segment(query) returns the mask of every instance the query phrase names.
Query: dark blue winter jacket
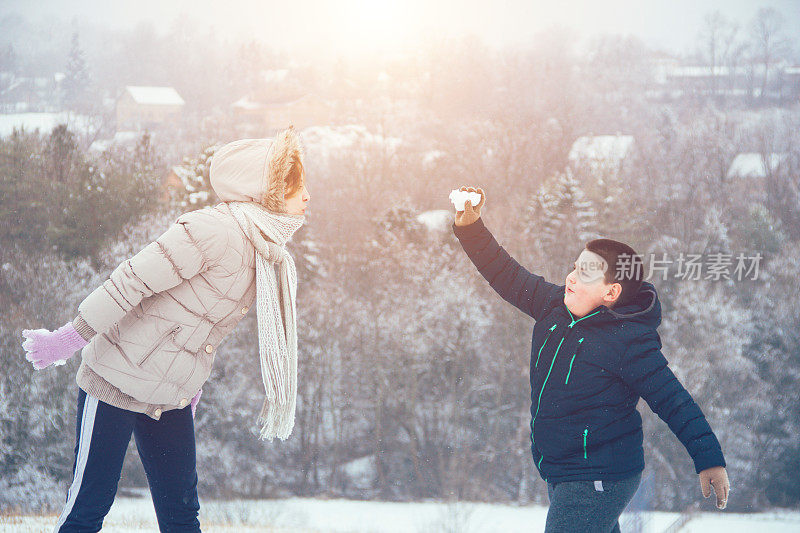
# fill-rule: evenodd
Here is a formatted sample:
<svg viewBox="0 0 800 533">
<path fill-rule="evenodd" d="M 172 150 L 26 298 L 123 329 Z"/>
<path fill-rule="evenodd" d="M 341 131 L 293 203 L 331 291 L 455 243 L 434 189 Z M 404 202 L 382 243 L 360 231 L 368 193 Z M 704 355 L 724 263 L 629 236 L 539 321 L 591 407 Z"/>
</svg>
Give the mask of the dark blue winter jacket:
<svg viewBox="0 0 800 533">
<path fill-rule="evenodd" d="M 531 437 L 533 458 L 542 478 L 552 482 L 584 480 L 617 480 L 636 474 L 644 469 L 642 419 L 635 406 L 641 396 L 686 447 L 694 462 L 697 473 L 709 467 L 726 466 L 720 445 L 701 410 L 670 369 L 660 350 L 661 344 L 657 329 L 661 320 L 661 308 L 654 286 L 646 281 L 631 302 L 614 309 L 599 306 L 581 318 L 574 317 L 563 302 L 565 285 L 555 285 L 526 270 L 503 249 L 480 220 L 468 226 L 454 228 L 454 232 L 471 260 L 499 295 L 534 319 L 530 368 L 532 403 Z"/>
</svg>

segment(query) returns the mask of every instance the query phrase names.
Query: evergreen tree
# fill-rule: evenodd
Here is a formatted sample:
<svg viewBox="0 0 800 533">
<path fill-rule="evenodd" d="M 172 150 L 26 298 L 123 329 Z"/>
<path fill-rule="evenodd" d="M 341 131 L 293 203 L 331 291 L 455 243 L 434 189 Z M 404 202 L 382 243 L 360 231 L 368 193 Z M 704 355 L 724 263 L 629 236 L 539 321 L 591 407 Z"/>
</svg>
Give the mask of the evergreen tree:
<svg viewBox="0 0 800 533">
<path fill-rule="evenodd" d="M 66 69 L 62 92 L 63 104 L 67 109 L 78 112 L 87 112 L 89 104 L 89 96 L 88 91 L 90 83 L 90 75 L 84 53 L 80 46 L 78 32 L 76 31 L 72 36 L 70 49 L 67 61 Z"/>
<path fill-rule="evenodd" d="M 557 283 L 566 274 L 565 269 L 571 265 L 586 242 L 597 237 L 597 212 L 593 204 L 586 196 L 581 185 L 570 172 L 558 174 L 540 188 L 540 192 L 532 201 L 529 213 L 532 223 L 527 226 L 526 234 L 532 242 L 538 243 L 544 259 L 544 267 Z"/>
<path fill-rule="evenodd" d="M 0 104 L 6 99 L 6 93 L 11 86 L 15 83 L 14 77 L 17 72 L 17 59 L 13 44 L 9 44 L 0 50 Z"/>
<path fill-rule="evenodd" d="M 4 256 L 3 251 L 20 248 L 39 249 L 47 243 L 68 258 L 90 257 L 97 262 L 97 254 L 104 244 L 132 221 L 160 206 L 159 159 L 152 147 L 149 136 L 145 134 L 132 153 L 122 150 L 105 153 L 99 160 L 94 160 L 80 148 L 73 133 L 61 124 L 46 138 L 17 131 L 0 142 L 0 261 Z"/>
<path fill-rule="evenodd" d="M 181 164 L 172 169 L 182 183 L 182 187 L 172 192 L 172 203 L 184 210 L 188 208 L 197 209 L 207 206 L 215 205 L 219 200 L 211 187 L 209 175 L 211 159 L 219 145 L 212 145 L 201 151 L 196 158 L 185 158 Z"/>
<path fill-rule="evenodd" d="M 51 210 L 42 193 L 51 189 L 44 178 L 46 174 L 41 171 L 41 163 L 43 147 L 39 136 L 16 130 L 0 143 L 0 263 L 5 258 L 5 251 L 20 246 L 28 248 L 39 248 L 43 242 L 44 230 Z"/>
<path fill-rule="evenodd" d="M 17 56 L 13 44 L 9 44 L 0 51 L 0 72 L 12 73 L 16 73 L 17 69 Z"/>
<path fill-rule="evenodd" d="M 757 502 L 764 490 L 764 483 L 759 481 L 765 462 L 766 431 L 762 427 L 769 417 L 771 399 L 776 392 L 772 384 L 761 379 L 751 353 L 747 349 L 757 326 L 758 316 L 731 296 L 731 282 L 695 281 L 683 280 L 676 286 L 674 303 L 664 314 L 659 332 L 663 343 L 662 350 L 672 369 L 705 413 L 712 428 L 720 441 L 730 471 L 742 473 L 737 485 Z M 685 462 L 685 450 L 661 422 L 656 421 L 653 413 L 646 413 L 645 434 L 657 434 L 657 439 L 648 439 L 647 447 L 651 453 L 667 459 L 659 468 L 660 475 L 667 476 L 675 475 L 687 484 L 693 481 L 694 473 L 681 467 Z M 695 496 L 680 493 L 678 485 L 657 489 L 661 500 L 682 500 L 682 505 L 689 505 Z M 756 431 L 748 429 L 758 427 Z"/>
</svg>

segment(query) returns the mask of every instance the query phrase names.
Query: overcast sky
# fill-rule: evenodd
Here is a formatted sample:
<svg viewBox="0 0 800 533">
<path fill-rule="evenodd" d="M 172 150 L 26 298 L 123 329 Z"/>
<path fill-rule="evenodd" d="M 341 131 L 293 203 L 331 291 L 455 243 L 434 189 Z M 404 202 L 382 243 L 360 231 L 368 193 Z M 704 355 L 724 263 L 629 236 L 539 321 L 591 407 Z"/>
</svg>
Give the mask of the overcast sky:
<svg viewBox="0 0 800 533">
<path fill-rule="evenodd" d="M 490 2 L 483 0 L 284 0 L 280 2 L 251 0 L 142 0 L 134 1 L 84 0 L 3 0 L 0 13 L 17 12 L 34 21 L 47 14 L 68 20 L 75 18 L 82 23 L 117 28 L 130 27 L 143 20 L 148 20 L 164 30 L 179 17 L 187 15 L 202 25 L 213 26 L 220 37 L 255 36 L 280 49 L 322 47 L 350 51 L 368 48 L 399 48 L 413 46 L 415 42 L 430 36 L 475 34 L 491 45 L 499 46 L 527 42 L 535 32 L 553 26 L 570 27 L 580 39 L 603 33 L 634 34 L 651 46 L 677 52 L 686 51 L 694 47 L 704 14 L 717 10 L 746 27 L 759 7 L 772 7 L 783 13 L 787 35 L 800 35 L 800 0 L 497 0 Z"/>
</svg>

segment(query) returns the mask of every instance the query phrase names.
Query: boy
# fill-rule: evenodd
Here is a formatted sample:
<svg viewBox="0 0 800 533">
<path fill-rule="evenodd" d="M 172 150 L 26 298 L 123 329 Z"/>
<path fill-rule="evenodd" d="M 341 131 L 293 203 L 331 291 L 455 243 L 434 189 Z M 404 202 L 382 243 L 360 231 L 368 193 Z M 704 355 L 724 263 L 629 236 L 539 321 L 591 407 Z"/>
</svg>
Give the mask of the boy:
<svg viewBox="0 0 800 533">
<path fill-rule="evenodd" d="M 474 207 L 468 200 L 462 211 L 456 211 L 454 232 L 471 261 L 499 295 L 534 319 L 530 371 L 532 400 L 531 438 L 533 458 L 541 477 L 547 482 L 550 501 L 545 532 L 619 532 L 618 518 L 637 490 L 644 467 L 642 420 L 635 406 L 641 396 L 654 412 L 666 422 L 692 456 L 705 498 L 713 486 L 719 510 L 726 508 L 729 484 L 720 444 L 696 403 L 667 366 L 657 331 L 661 319 L 660 304 L 653 284 L 642 281 L 642 263 L 630 246 L 604 238 L 589 242 L 567 274 L 565 286 L 557 286 L 524 269 L 500 246 L 479 217 L 486 198 L 481 189 L 462 187 L 461 191 L 480 193 L 480 202 Z"/>
</svg>

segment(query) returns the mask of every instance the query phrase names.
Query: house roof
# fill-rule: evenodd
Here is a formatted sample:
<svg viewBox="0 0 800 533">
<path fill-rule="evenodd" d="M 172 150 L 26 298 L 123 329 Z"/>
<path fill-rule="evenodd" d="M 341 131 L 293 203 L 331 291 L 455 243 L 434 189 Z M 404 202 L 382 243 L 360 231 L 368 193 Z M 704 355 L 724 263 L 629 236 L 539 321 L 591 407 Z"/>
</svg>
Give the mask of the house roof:
<svg viewBox="0 0 800 533">
<path fill-rule="evenodd" d="M 184 101 L 174 88 L 170 87 L 136 86 L 126 86 L 125 91 L 130 95 L 136 103 L 151 105 L 185 105 Z"/>
<path fill-rule="evenodd" d="M 630 135 L 601 135 L 597 136 L 583 136 L 578 138 L 573 144 L 568 156 L 569 161 L 574 163 L 583 162 L 594 164 L 602 163 L 606 164 L 619 165 L 627 156 L 633 143 L 634 137 Z"/>
<path fill-rule="evenodd" d="M 684 77 L 688 78 L 695 77 L 706 77 L 714 75 L 715 76 L 726 76 L 730 74 L 730 69 L 726 66 L 719 66 L 677 66 L 670 69 L 667 73 L 669 76 L 678 77 Z"/>
<path fill-rule="evenodd" d="M 315 93 L 306 93 L 299 96 L 295 95 L 281 97 L 269 99 L 255 99 L 248 95 L 244 96 L 232 104 L 232 107 L 244 110 L 248 110 L 265 109 L 271 107 L 277 107 L 294 105 L 303 101 L 309 100 L 321 102 L 326 104 L 329 102 Z"/>
<path fill-rule="evenodd" d="M 244 110 L 252 110 L 263 109 L 264 105 L 251 100 L 246 96 L 241 98 L 232 104 L 232 107 Z"/>
<path fill-rule="evenodd" d="M 787 154 L 783 153 L 770 153 L 763 156 L 761 153 L 753 152 L 737 154 L 730 166 L 727 173 L 727 177 L 750 178 L 762 178 L 766 177 L 768 167 L 770 172 L 774 170 L 785 161 Z"/>
<path fill-rule="evenodd" d="M 273 69 L 271 70 L 265 70 L 261 72 L 262 79 L 266 82 L 270 83 L 277 82 L 284 82 L 287 78 L 289 71 L 288 69 Z"/>
<path fill-rule="evenodd" d="M 90 145 L 89 150 L 95 152 L 104 152 L 112 146 L 123 146 L 129 148 L 135 147 L 143 133 L 135 131 L 117 131 L 113 137 L 114 138 L 97 140 Z"/>
</svg>

